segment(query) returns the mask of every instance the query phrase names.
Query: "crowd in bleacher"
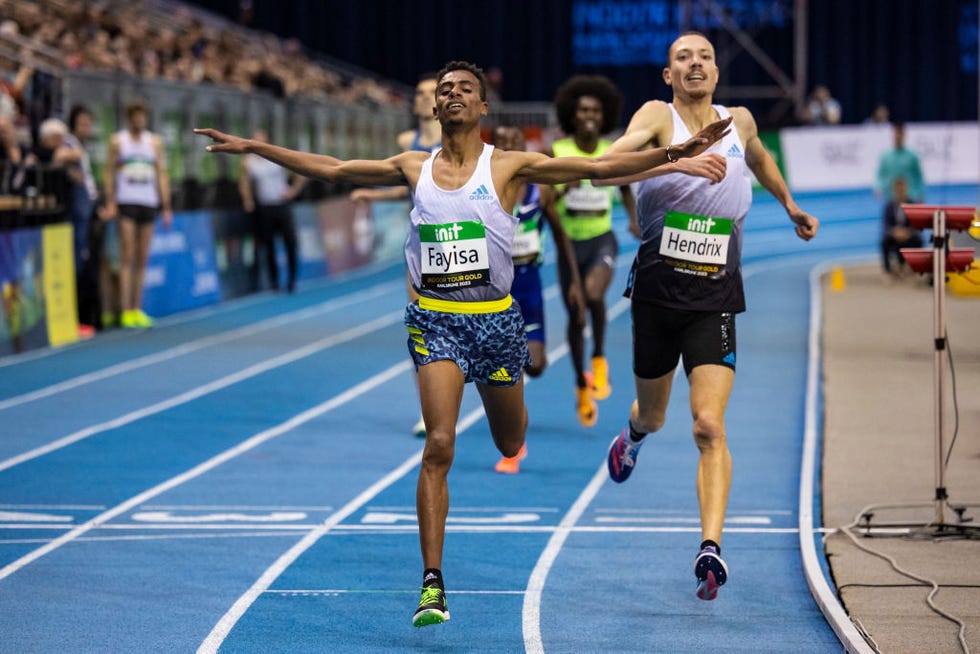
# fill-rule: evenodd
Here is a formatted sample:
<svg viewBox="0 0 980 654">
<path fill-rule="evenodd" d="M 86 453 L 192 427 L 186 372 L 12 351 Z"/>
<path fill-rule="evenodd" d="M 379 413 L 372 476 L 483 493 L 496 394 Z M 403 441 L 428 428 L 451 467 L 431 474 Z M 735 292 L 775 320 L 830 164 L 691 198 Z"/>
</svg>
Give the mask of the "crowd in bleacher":
<svg viewBox="0 0 980 654">
<path fill-rule="evenodd" d="M 21 50 L 28 58 L 44 54 L 46 59 L 58 59 L 54 63 L 68 69 L 121 72 L 147 79 L 227 85 L 245 91 L 266 91 L 278 97 L 304 97 L 350 104 L 363 103 L 384 106 L 404 106 L 407 100 L 397 85 L 369 76 L 334 69 L 307 53 L 297 39 L 283 39 L 268 33 L 259 33 L 232 22 L 199 12 L 184 4 L 169 2 L 165 4 L 111 0 L 84 2 L 65 0 L 0 0 L 0 40 L 22 45 Z"/>
</svg>

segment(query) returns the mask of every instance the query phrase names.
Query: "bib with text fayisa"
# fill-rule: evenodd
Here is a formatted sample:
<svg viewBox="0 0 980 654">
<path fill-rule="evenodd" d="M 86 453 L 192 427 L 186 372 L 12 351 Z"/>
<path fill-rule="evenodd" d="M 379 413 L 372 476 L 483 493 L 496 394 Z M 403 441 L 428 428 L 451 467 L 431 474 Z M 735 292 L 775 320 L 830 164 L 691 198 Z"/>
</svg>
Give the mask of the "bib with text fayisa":
<svg viewBox="0 0 980 654">
<path fill-rule="evenodd" d="M 421 248 L 421 284 L 423 289 L 443 291 L 490 284 L 489 265 L 485 227 L 482 223 L 470 221 L 418 226 Z"/>
</svg>

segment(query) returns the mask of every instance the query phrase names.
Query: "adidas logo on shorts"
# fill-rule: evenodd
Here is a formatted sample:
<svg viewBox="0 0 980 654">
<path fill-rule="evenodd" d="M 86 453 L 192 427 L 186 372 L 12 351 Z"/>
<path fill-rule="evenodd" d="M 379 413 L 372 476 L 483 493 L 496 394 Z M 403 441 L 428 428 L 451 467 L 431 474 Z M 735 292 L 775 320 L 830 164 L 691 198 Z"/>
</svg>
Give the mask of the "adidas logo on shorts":
<svg viewBox="0 0 980 654">
<path fill-rule="evenodd" d="M 503 382 L 508 382 L 512 381 L 512 378 L 505 368 L 502 367 L 498 370 L 490 375 L 489 379 L 492 381 Z"/>
</svg>

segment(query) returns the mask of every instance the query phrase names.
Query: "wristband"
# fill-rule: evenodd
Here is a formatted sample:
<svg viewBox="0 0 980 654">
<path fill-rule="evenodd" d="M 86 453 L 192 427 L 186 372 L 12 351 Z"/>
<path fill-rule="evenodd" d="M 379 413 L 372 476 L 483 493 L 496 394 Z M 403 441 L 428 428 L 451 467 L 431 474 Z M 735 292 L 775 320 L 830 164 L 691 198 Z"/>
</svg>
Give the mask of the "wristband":
<svg viewBox="0 0 980 654">
<path fill-rule="evenodd" d="M 665 152 L 668 162 L 673 163 L 677 163 L 675 162 L 679 159 L 677 158 L 673 158 L 671 157 L 671 153 L 670 151 L 671 145 L 668 145 Z"/>
</svg>

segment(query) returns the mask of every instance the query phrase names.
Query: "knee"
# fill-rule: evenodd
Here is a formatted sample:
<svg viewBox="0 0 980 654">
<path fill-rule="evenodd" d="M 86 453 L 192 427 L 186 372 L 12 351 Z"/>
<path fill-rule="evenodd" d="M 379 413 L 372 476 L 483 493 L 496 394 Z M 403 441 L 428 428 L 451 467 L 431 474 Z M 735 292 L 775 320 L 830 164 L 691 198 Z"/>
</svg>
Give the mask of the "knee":
<svg viewBox="0 0 980 654">
<path fill-rule="evenodd" d="M 454 455 L 454 434 L 433 429 L 427 432 L 425 446 L 423 452 L 421 464 L 422 468 L 431 471 L 446 473 L 451 465 Z"/>
<path fill-rule="evenodd" d="M 724 423 L 722 416 L 700 415 L 695 418 L 693 428 L 693 434 L 695 442 L 699 450 L 704 451 L 726 446 L 725 445 L 726 437 Z"/>
<path fill-rule="evenodd" d="M 542 375 L 548 364 L 546 356 L 541 347 L 541 351 L 532 352 L 531 361 L 524 369 L 525 372 L 529 377 L 536 378 Z"/>
<path fill-rule="evenodd" d="M 631 421 L 634 429 L 642 433 L 650 433 L 659 431 L 664 426 L 666 419 L 665 412 L 653 409 L 643 409 L 638 404 L 634 404 L 634 410 L 631 415 Z"/>
<path fill-rule="evenodd" d="M 530 377 L 535 378 L 540 377 L 543 373 L 547 363 L 536 364 L 532 363 L 524 368 L 525 373 Z"/>
</svg>

